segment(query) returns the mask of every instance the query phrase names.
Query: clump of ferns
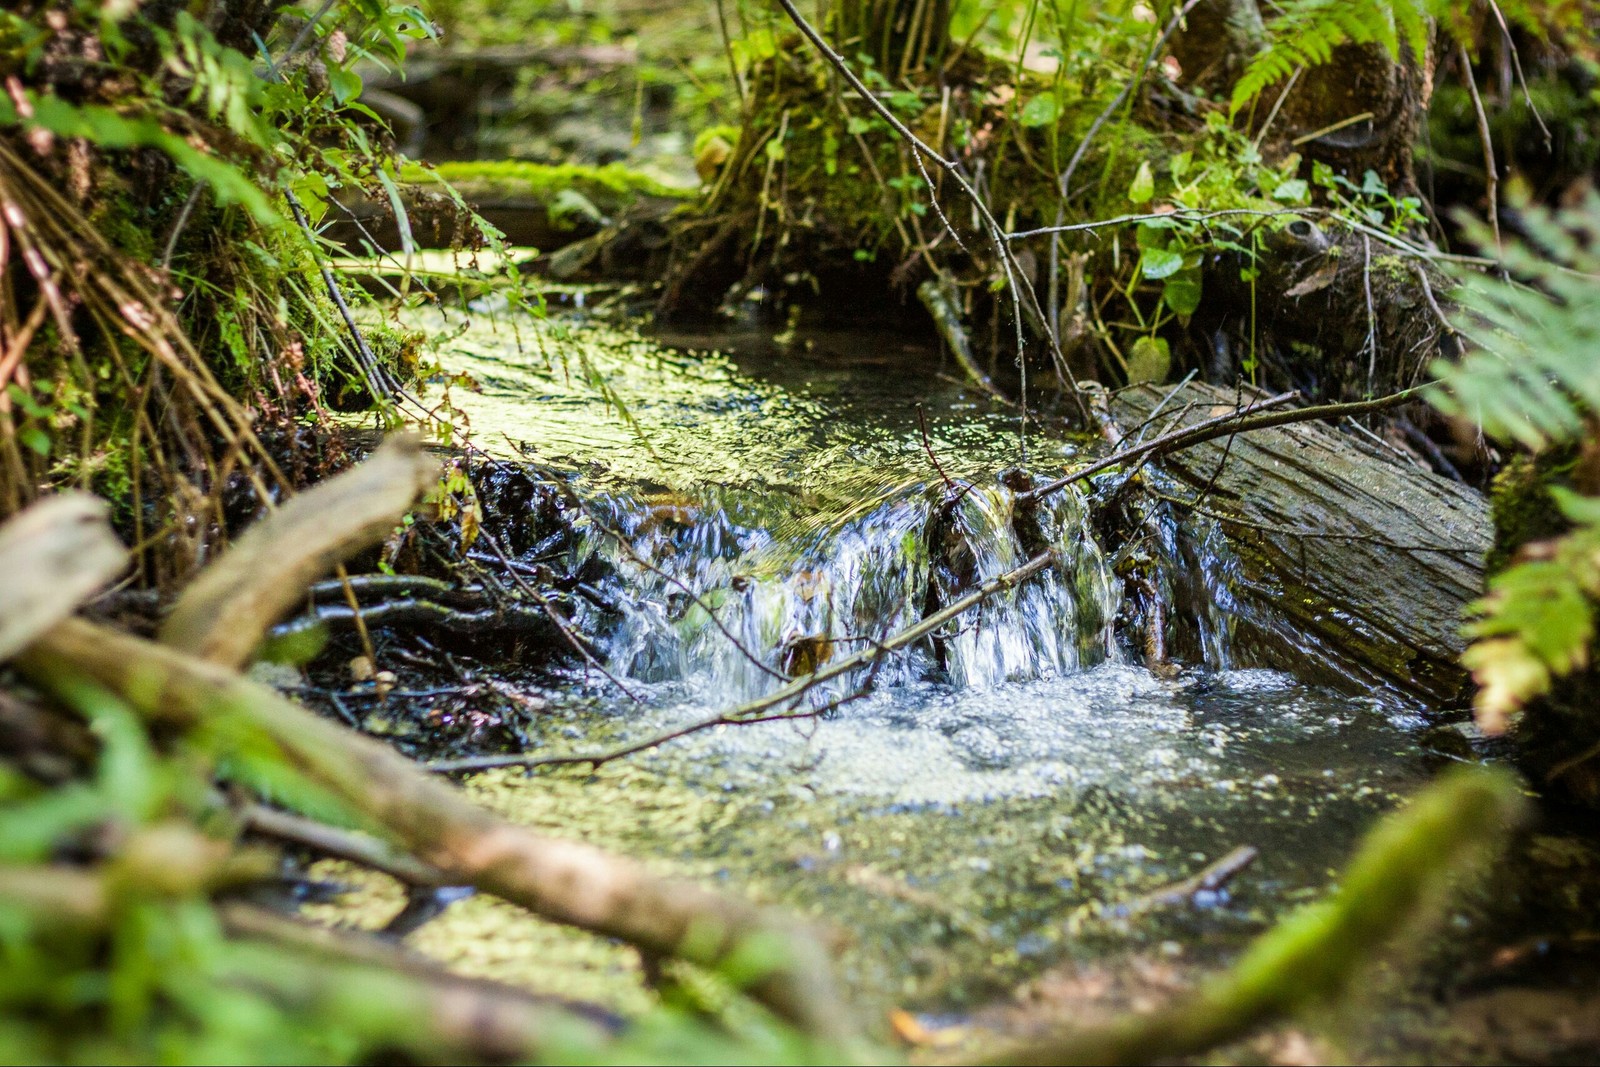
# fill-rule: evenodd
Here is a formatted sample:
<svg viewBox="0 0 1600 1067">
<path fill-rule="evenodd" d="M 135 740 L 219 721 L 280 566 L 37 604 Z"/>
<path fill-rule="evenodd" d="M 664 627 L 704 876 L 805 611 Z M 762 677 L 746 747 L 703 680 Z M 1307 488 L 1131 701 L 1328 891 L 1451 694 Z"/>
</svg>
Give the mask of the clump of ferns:
<svg viewBox="0 0 1600 1067">
<path fill-rule="evenodd" d="M 173 292 L 161 272 L 113 247 L 72 200 L 50 182 L 7 140 L 0 137 L 0 512 L 11 514 L 41 494 L 67 485 L 107 491 L 124 501 L 142 578 L 155 583 L 176 578 L 201 561 L 223 527 L 224 494 L 241 480 L 259 500 L 269 500 L 282 476 L 254 430 L 252 414 L 220 383 L 173 311 Z"/>
<path fill-rule="evenodd" d="M 1490 436 L 1522 447 L 1534 454 L 1576 453 L 1571 489 L 1551 484 L 1548 491 L 1568 527 L 1564 534 L 1521 546 L 1511 566 L 1494 576 L 1467 629 L 1472 642 L 1463 659 L 1480 686 L 1475 704 L 1479 722 L 1488 733 L 1504 733 L 1530 703 L 1551 692 L 1558 679 L 1590 666 L 1600 622 L 1600 356 L 1600 196 L 1592 193 L 1582 208 L 1561 213 L 1528 206 L 1520 215 L 1527 241 L 1507 242 L 1500 258 L 1513 281 L 1485 274 L 1467 278 L 1455 295 L 1461 310 L 1455 320 L 1472 347 L 1460 363 L 1434 367 L 1445 388 L 1433 397 L 1438 407 L 1473 420 Z M 1479 242 L 1492 248 L 1492 237 L 1481 224 L 1473 229 Z"/>
<path fill-rule="evenodd" d="M 1456 41 L 1469 42 L 1508 38 L 1514 25 L 1538 39 L 1579 45 L 1589 37 L 1583 5 L 1557 0 L 1496 0 L 1492 4 L 1475 0 L 1282 0 L 1267 27 L 1267 40 L 1233 88 L 1231 104 L 1235 111 L 1258 99 L 1266 89 L 1291 77 L 1296 70 L 1329 63 L 1336 49 L 1346 45 L 1377 45 L 1395 60 L 1408 53 L 1421 66 L 1437 22 Z"/>
</svg>

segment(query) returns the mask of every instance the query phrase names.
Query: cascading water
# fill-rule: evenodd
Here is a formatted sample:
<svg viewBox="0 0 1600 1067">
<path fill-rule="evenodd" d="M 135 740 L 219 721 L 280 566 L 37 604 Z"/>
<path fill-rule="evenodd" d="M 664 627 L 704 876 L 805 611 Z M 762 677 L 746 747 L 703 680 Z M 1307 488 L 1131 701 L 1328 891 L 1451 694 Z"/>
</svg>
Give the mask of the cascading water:
<svg viewBox="0 0 1600 1067">
<path fill-rule="evenodd" d="M 932 675 L 958 687 L 981 687 L 1060 674 L 1120 656 L 1112 631 L 1121 586 L 1093 532 L 1080 493 L 1060 492 L 1019 518 L 1014 512 L 1014 494 L 1004 487 L 913 485 L 895 487 L 849 514 L 787 538 L 760 524 L 757 509 L 728 504 L 728 493 L 693 504 L 612 497 L 588 514 L 583 551 L 599 553 L 613 573 L 607 589 L 622 613 L 604 643 L 611 669 L 648 681 L 693 679 L 734 701 L 753 698 L 821 665 L 839 651 L 853 651 L 919 622 L 926 613 L 1020 565 L 1040 544 L 1056 546 L 1059 564 L 976 608 L 920 645 L 875 667 L 875 684 L 894 687 Z M 819 689 L 817 700 L 833 699 L 860 681 L 849 677 Z M 590 618 L 588 632 L 607 632 L 602 619 Z"/>
<path fill-rule="evenodd" d="M 1280 672 L 1254 669 L 1233 640 L 1235 561 L 1218 529 L 1161 501 L 1182 494 L 1147 468 L 1151 493 L 1118 494 L 1119 474 L 1017 508 L 1013 413 L 985 409 L 931 371 L 937 354 L 853 334 L 804 353 L 745 336 L 737 367 L 726 357 L 670 351 L 606 328 L 562 336 L 533 323 L 539 354 L 510 353 L 504 335 L 458 334 L 440 359 L 471 374 L 482 390 L 460 398 L 480 439 L 573 471 L 568 558 L 519 558 L 582 578 L 577 623 L 640 704 L 589 673 L 585 699 L 566 705 L 575 675 L 546 696 L 538 753 L 604 748 L 708 718 L 911 624 L 1049 547 L 1059 560 L 882 663 L 862 698 L 823 717 L 717 727 L 620 761 L 529 780 L 516 771 L 479 777 L 468 786 L 502 811 L 676 863 L 697 877 L 725 878 L 848 926 L 858 939 L 842 966 L 875 1005 L 958 1001 L 967 975 L 1009 983 L 1087 945 L 1126 944 L 1127 904 L 1246 843 L 1263 857 L 1235 889 L 1163 926 L 1163 943 L 1226 952 L 1281 907 L 1285 891 L 1315 889 L 1345 856 L 1356 833 L 1421 778 L 1414 717 L 1391 702 L 1318 690 Z M 1081 461 L 1081 445 L 1040 435 L 1029 443 L 1037 478 Z M 475 902 L 424 930 L 441 943 L 472 936 Z M 865 672 L 809 694 L 801 714 L 864 689 Z M 526 950 L 535 985 L 553 981 L 548 949 Z M 611 383 L 603 395 L 570 369 L 582 364 Z M 927 404 L 929 439 L 920 434 L 916 403 Z M 496 954 L 515 940 L 499 932 Z"/>
</svg>

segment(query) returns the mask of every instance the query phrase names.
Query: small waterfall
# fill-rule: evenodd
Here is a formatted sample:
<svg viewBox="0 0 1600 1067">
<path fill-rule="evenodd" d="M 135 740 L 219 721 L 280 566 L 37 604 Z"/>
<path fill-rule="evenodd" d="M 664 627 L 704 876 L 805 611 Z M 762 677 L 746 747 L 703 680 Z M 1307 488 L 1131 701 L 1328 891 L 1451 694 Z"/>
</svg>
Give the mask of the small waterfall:
<svg viewBox="0 0 1600 1067">
<path fill-rule="evenodd" d="M 802 502 L 717 488 L 696 501 L 675 496 L 616 496 L 590 509 L 578 552 L 594 556 L 609 575 L 601 584 L 616 617 L 587 621 L 585 630 L 604 634 L 608 668 L 639 681 L 687 681 L 730 703 L 759 696 L 842 655 L 901 630 L 1050 546 L 1057 551 L 1058 565 L 985 602 L 918 645 L 891 657 L 877 668 L 877 685 L 902 685 L 933 676 L 958 687 L 988 688 L 1014 681 L 1064 674 L 1123 656 L 1114 632 L 1124 588 L 1094 530 L 1084 494 L 1073 489 L 1020 509 L 1012 490 L 1001 484 L 928 485 L 917 482 L 868 497 L 840 517 L 798 518 Z M 851 677 L 815 699 L 833 699 L 860 682 Z"/>
</svg>

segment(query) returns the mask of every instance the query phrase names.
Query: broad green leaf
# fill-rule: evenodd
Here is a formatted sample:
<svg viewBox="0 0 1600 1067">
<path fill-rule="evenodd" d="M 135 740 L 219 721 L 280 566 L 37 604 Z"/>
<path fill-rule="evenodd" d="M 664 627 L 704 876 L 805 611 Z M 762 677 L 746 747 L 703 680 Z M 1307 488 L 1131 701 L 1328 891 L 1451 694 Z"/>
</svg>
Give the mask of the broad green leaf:
<svg viewBox="0 0 1600 1067">
<path fill-rule="evenodd" d="M 1150 164 L 1148 160 L 1142 162 L 1128 190 L 1128 199 L 1135 204 L 1144 204 L 1149 202 L 1154 194 L 1154 183 L 1153 172 Z"/>
<path fill-rule="evenodd" d="M 1059 98 L 1051 91 L 1034 96 L 1021 110 L 1018 121 L 1023 127 L 1038 127 L 1052 124 L 1058 119 L 1061 110 Z"/>
<path fill-rule="evenodd" d="M 1163 300 L 1169 308 L 1179 315 L 1186 317 L 1192 315 L 1199 307 L 1202 289 L 1201 276 L 1198 270 L 1185 270 L 1168 277 L 1163 285 Z"/>
<path fill-rule="evenodd" d="M 1306 180 L 1297 178 L 1282 182 L 1273 191 L 1272 198 L 1278 201 L 1297 204 L 1305 202 L 1309 193 L 1309 186 Z"/>
<path fill-rule="evenodd" d="M 1145 248 L 1141 256 L 1140 265 L 1142 276 L 1151 280 L 1158 280 L 1169 277 L 1184 267 L 1184 256 L 1179 252 L 1164 248 Z"/>
<path fill-rule="evenodd" d="M 342 105 L 359 97 L 363 87 L 362 78 L 351 68 L 340 66 L 332 66 L 327 70 L 330 90 L 336 103 Z"/>
<path fill-rule="evenodd" d="M 1170 372 L 1171 364 L 1169 345 L 1164 338 L 1146 336 L 1138 339 L 1130 349 L 1127 358 L 1129 384 L 1144 381 L 1159 383 L 1165 381 Z"/>
</svg>

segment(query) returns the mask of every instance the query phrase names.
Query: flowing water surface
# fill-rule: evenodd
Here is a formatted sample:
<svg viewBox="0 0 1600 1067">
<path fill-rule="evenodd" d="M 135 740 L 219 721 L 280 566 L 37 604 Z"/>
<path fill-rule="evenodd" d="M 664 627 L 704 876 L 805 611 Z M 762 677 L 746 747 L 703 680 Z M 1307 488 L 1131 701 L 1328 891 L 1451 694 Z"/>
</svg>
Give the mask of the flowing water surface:
<svg viewBox="0 0 1600 1067">
<path fill-rule="evenodd" d="M 485 448 L 571 471 L 581 537 L 563 562 L 595 574 L 582 621 L 635 702 L 593 671 L 577 683 L 589 700 L 554 699 L 540 738 L 548 752 L 602 748 L 698 719 L 773 691 L 789 679 L 918 621 L 930 609 L 1054 544 L 1061 562 L 914 646 L 780 708 L 780 721 L 714 728 L 595 770 L 482 773 L 468 787 L 509 817 L 647 857 L 652 863 L 809 913 L 834 932 L 842 969 L 864 1007 L 968 1008 L 1054 966 L 1136 952 L 1203 965 L 1223 961 L 1290 905 L 1322 891 L 1364 828 L 1424 779 L 1418 710 L 1385 693 L 1337 693 L 1233 656 L 1228 548 L 1215 530 L 1153 516 L 1120 542 L 1095 529 L 1086 490 L 1071 489 L 1021 517 L 1000 475 L 1020 461 L 1016 417 L 942 377 L 938 351 L 888 334 L 817 334 L 781 343 L 755 331 L 656 342 L 606 324 L 507 322 L 455 334 L 439 359 L 477 384 L 453 393 Z M 643 1002 L 633 964 L 621 950 L 525 919 L 490 900 L 469 900 L 413 935 L 417 946 L 477 971 L 629 1008 Z M 1126 586 L 1119 569 L 1137 553 L 1156 560 L 1161 583 L 1183 608 L 1169 624 L 1177 663 L 1153 672 L 1119 631 Z M 1223 887 L 1174 904 L 1159 891 L 1247 844 L 1260 858 Z M 1032 428 L 1024 478 L 1056 475 L 1085 448 L 1046 426 Z"/>
</svg>

